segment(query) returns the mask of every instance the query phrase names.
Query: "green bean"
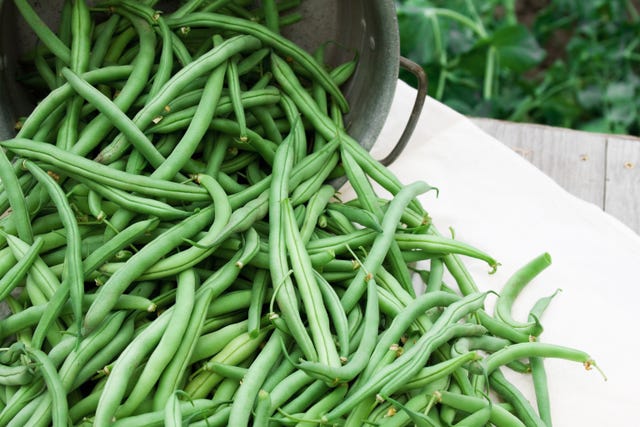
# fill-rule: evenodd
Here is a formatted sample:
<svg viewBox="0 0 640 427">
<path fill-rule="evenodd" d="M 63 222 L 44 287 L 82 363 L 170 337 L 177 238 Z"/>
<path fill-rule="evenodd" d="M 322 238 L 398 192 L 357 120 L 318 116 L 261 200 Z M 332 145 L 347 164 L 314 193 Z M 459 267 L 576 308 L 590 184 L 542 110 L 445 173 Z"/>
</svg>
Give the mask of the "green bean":
<svg viewBox="0 0 640 427">
<path fill-rule="evenodd" d="M 530 357 L 529 360 L 536 399 L 536 401 L 539 415 L 547 427 L 552 427 L 552 420 L 550 399 L 547 381 L 547 377 L 543 359 L 538 357 Z"/>
<path fill-rule="evenodd" d="M 88 8 L 85 2 L 76 1 L 72 3 L 70 16 L 71 24 L 71 52 L 69 66 L 74 72 L 79 74 L 86 71 L 88 67 L 90 50 L 90 40 L 91 22 Z M 76 143 L 80 117 L 83 102 L 81 97 L 75 97 L 67 104 L 66 113 L 58 133 L 57 146 L 63 149 L 68 150 Z M 58 68 L 58 73 L 62 72 L 66 67 L 63 66 Z"/>
<path fill-rule="evenodd" d="M 251 36 L 237 36 L 225 41 L 219 46 L 196 60 L 178 72 L 164 85 L 162 89 L 153 99 L 149 100 L 143 109 L 139 111 L 133 119 L 133 123 L 143 131 L 147 128 L 160 113 L 171 99 L 177 95 L 193 79 L 215 68 L 235 54 L 244 50 L 257 48 L 260 44 L 259 40 Z M 98 162 L 107 163 L 114 158 L 118 158 L 126 148 L 127 143 L 123 136 L 118 136 L 114 142 L 101 151 L 97 157 Z"/>
<path fill-rule="evenodd" d="M 433 235 L 422 234 L 418 235 L 402 233 L 398 233 L 395 238 L 401 249 L 422 250 L 436 254 L 447 254 L 454 253 L 469 256 L 483 260 L 494 270 L 498 267 L 498 262 L 489 255 L 466 244 L 455 240 Z"/>
<path fill-rule="evenodd" d="M 374 371 L 377 364 L 381 359 L 383 355 L 392 344 L 398 342 L 403 333 L 407 331 L 415 320 L 421 315 L 432 308 L 442 306 L 447 306 L 461 299 L 456 295 L 443 292 L 435 292 L 421 295 L 409 304 L 396 316 L 378 341 L 370 358 L 369 364 L 363 375 L 364 378 L 369 377 Z"/>
<path fill-rule="evenodd" d="M 102 369 L 108 364 L 114 361 L 117 357 L 126 347 L 131 341 L 134 335 L 134 318 L 130 318 L 124 324 L 113 338 L 102 348 L 98 350 L 84 366 L 82 366 L 71 386 L 71 390 L 75 390 L 94 375 L 98 370 Z M 97 407 L 97 402 L 93 409 Z M 73 408 L 69 410 L 72 412 Z"/>
<path fill-rule="evenodd" d="M 269 409 L 271 405 L 271 401 L 269 392 L 261 389 L 258 394 L 253 423 L 254 427 L 268 427 L 270 414 L 269 413 Z"/>
<path fill-rule="evenodd" d="M 396 195 L 382 221 L 382 227 L 383 231 L 377 235 L 362 268 L 351 282 L 341 300 L 345 311 L 349 311 L 355 304 L 361 294 L 366 275 L 375 275 L 391 244 L 399 218 L 406 205 L 419 194 L 429 190 L 430 187 L 426 184 L 421 182 L 417 182 L 404 188 Z"/>
<path fill-rule="evenodd" d="M 162 42 L 162 46 L 158 69 L 154 75 L 153 82 L 148 94 L 149 97 L 153 97 L 160 91 L 162 86 L 170 79 L 173 66 L 173 42 L 172 33 L 162 16 L 157 16 L 156 22 L 158 30 L 161 36 Z"/>
<path fill-rule="evenodd" d="M 30 367 L 25 365 L 12 366 L 0 365 L 0 385 L 5 386 L 17 386 L 26 385 L 32 382 L 34 376 L 32 371 Z"/>
<path fill-rule="evenodd" d="M 494 311 L 494 316 L 498 319 L 508 324 L 512 327 L 530 335 L 536 336 L 541 333 L 541 328 L 536 318 L 527 323 L 517 322 L 512 318 L 511 310 L 514 300 L 524 287 L 535 277 L 551 264 L 551 258 L 549 254 L 544 253 L 531 261 L 513 274 L 505 284 L 496 303 Z"/>
<path fill-rule="evenodd" d="M 135 175 L 120 171 L 73 154 L 60 150 L 53 146 L 35 143 L 30 140 L 14 139 L 0 142 L 0 144 L 19 155 L 34 160 L 39 160 L 61 169 L 68 175 L 75 175 L 126 191 L 130 191 L 157 197 L 166 197 L 189 201 L 202 201 L 207 199 L 206 192 L 199 187 L 153 179 L 147 176 Z"/>
<path fill-rule="evenodd" d="M 136 36 L 136 26 L 130 24 L 135 24 L 132 15 L 119 15 L 126 18 L 130 22 L 122 21 L 120 22 L 120 26 L 127 25 L 110 43 L 105 54 L 104 62 L 109 64 L 118 62 L 118 60 L 122 55 L 126 48 Z M 146 21 L 139 19 L 139 22 L 143 22 L 148 25 Z"/>
<path fill-rule="evenodd" d="M 286 250 L 285 233 L 283 222 L 284 215 L 281 202 L 288 197 L 288 183 L 293 161 L 294 152 L 290 137 L 287 137 L 280 146 L 277 151 L 272 174 L 273 178 L 271 184 L 269 194 L 269 261 L 271 269 L 271 277 L 273 285 L 277 288 L 276 299 L 286 324 L 308 360 L 317 360 L 318 355 L 312 341 L 303 324 L 298 311 L 298 304 L 293 283 L 288 273 L 289 269 Z"/>
<path fill-rule="evenodd" d="M 492 334 L 502 338 L 505 338 L 516 343 L 525 343 L 530 341 L 530 336 L 515 329 L 503 322 L 492 317 L 482 310 L 477 313 L 478 321 L 489 330 Z"/>
<path fill-rule="evenodd" d="M 164 426 L 165 416 L 165 412 L 163 408 L 162 410 L 135 415 L 117 420 L 115 420 L 108 425 L 115 427 L 137 427 L 141 426 L 150 427 L 160 427 Z M 200 413 L 206 410 L 212 410 L 219 406 L 220 402 L 215 402 L 208 399 L 194 399 L 190 401 L 180 402 L 180 406 L 183 418 L 187 418 Z M 195 423 L 191 423 L 192 427 Z"/>
<path fill-rule="evenodd" d="M 109 375 L 103 392 L 96 409 L 94 421 L 96 426 L 105 425 L 111 425 L 115 420 L 115 413 L 126 391 L 127 385 L 130 380 L 130 371 L 136 367 L 145 358 L 148 353 L 160 340 L 172 318 L 172 310 L 167 310 L 150 324 L 142 333 L 138 334 L 119 356 Z"/>
<path fill-rule="evenodd" d="M 345 413 L 370 393 L 378 391 L 387 395 L 396 390 L 417 374 L 424 366 L 432 351 L 444 342 L 459 334 L 480 334 L 487 330 L 476 325 L 455 324 L 455 322 L 470 313 L 480 309 L 487 294 L 475 293 L 449 305 L 427 333 L 421 336 L 417 343 L 410 350 L 406 351 L 392 363 L 378 370 L 357 389 L 342 403 L 325 417 L 330 420 Z M 387 379 L 393 374 L 393 379 Z"/>
<path fill-rule="evenodd" d="M 202 229 L 204 225 L 211 220 L 211 209 L 204 209 L 174 226 L 145 246 L 125 263 L 126 267 L 117 270 L 98 291 L 99 298 L 91 305 L 84 318 L 84 327 L 89 331 L 97 326 L 111 310 L 117 299 L 132 282 L 138 279 L 150 267 L 174 248 L 183 242 L 183 239 L 188 238 Z"/>
<path fill-rule="evenodd" d="M 275 33 L 279 33 L 279 15 L 277 6 L 275 0 L 267 0 L 262 3 L 262 9 L 264 13 L 265 22 L 265 26 L 271 31 Z"/>
<path fill-rule="evenodd" d="M 248 308 L 250 303 L 252 290 L 240 290 L 238 291 L 231 291 L 220 297 L 210 304 L 207 313 L 207 317 L 215 317 L 231 313 Z"/>
<path fill-rule="evenodd" d="M 101 26 L 100 31 L 96 31 L 96 35 L 97 35 L 92 47 L 88 67 L 90 69 L 98 68 L 102 65 L 110 43 L 120 22 L 120 16 L 114 14 Z"/>
<path fill-rule="evenodd" d="M 25 138 L 31 138 L 41 128 L 43 121 L 52 116 L 52 114 L 61 104 L 75 93 L 69 84 L 64 84 L 50 92 L 35 108 L 22 125 L 18 133 L 18 137 Z M 125 66 L 114 66 L 106 67 L 86 72 L 81 75 L 83 79 L 93 84 L 103 83 L 120 80 L 130 75 L 133 69 L 131 65 Z"/>
<path fill-rule="evenodd" d="M 207 307 L 211 299 L 212 293 L 212 289 L 201 293 L 196 301 L 187 326 L 186 331 L 174 356 L 160 376 L 156 390 L 153 397 L 153 405 L 155 409 L 159 409 L 166 404 L 169 395 L 175 392 L 187 369 L 189 363 L 195 353 L 205 319 Z"/>
<path fill-rule="evenodd" d="M 186 385 L 185 390 L 192 398 L 199 398 L 207 396 L 215 386 L 221 381 L 222 377 L 211 371 L 208 364 L 213 363 L 218 363 L 235 364 L 245 360 L 250 357 L 263 342 L 269 331 L 264 329 L 257 337 L 252 338 L 245 332 L 234 339 L 203 366 L 198 374 Z"/>
<path fill-rule="evenodd" d="M 229 378 L 225 378 L 216 389 L 214 394 L 212 398 L 213 401 L 218 401 L 228 403 L 230 404 L 240 384 L 237 380 Z"/>
<path fill-rule="evenodd" d="M 357 230 L 356 226 L 342 213 L 334 210 L 327 210 L 325 215 L 323 215 L 326 220 L 326 224 L 323 228 L 327 230 L 336 234 L 341 235 L 349 234 Z"/>
<path fill-rule="evenodd" d="M 349 61 L 343 63 L 337 66 L 330 71 L 330 75 L 334 82 L 339 86 L 343 84 L 352 77 L 356 70 L 359 62 L 357 58 L 356 59 Z"/>
<path fill-rule="evenodd" d="M 46 187 L 61 216 L 67 235 L 67 253 L 64 272 L 63 270 L 63 284 L 60 289 L 66 288 L 66 291 L 60 291 L 66 296 L 61 296 L 59 303 L 65 302 L 67 291 L 70 296 L 74 317 L 79 330 L 82 322 L 82 297 L 84 293 L 84 288 L 82 266 L 81 237 L 77 222 L 65 195 L 57 184 L 47 173 L 31 162 L 24 162 L 24 164 L 29 171 L 40 183 Z M 36 348 L 39 348 L 39 342 L 35 341 Z M 60 305 L 54 310 L 58 310 L 62 307 Z"/>
<path fill-rule="evenodd" d="M 193 266 L 214 253 L 218 246 L 232 234 L 247 230 L 258 219 L 266 215 L 268 206 L 267 201 L 268 193 L 263 193 L 257 198 L 249 202 L 243 207 L 234 212 L 225 224 L 224 216 L 219 216 L 220 221 L 215 221 L 207 234 L 194 246 L 182 252 L 158 261 L 152 266 L 146 268 L 145 273 L 137 279 L 142 280 L 153 279 L 171 275 Z M 104 266 L 101 271 L 110 272 L 108 266 Z M 208 207 L 199 212 L 211 213 Z M 216 206 L 225 206 L 221 202 Z M 190 219 L 199 214 L 191 215 Z"/>
<path fill-rule="evenodd" d="M 109 343 L 111 339 L 115 336 L 122 325 L 126 315 L 125 311 L 120 311 L 111 316 L 94 333 L 87 335 L 77 348 L 72 351 L 58 371 L 61 379 L 65 394 L 72 390 L 72 387 L 84 365 L 92 358 L 98 350 Z"/>
<path fill-rule="evenodd" d="M 230 407 L 226 406 L 216 411 L 209 417 L 199 421 L 190 424 L 191 427 L 223 427 L 227 425 L 228 419 L 230 415 Z"/>
<path fill-rule="evenodd" d="M 329 382 L 337 383 L 350 381 L 363 371 L 366 367 L 369 359 L 376 345 L 377 333 L 379 322 L 378 297 L 375 281 L 370 278 L 367 283 L 367 299 L 364 323 L 363 336 L 358 345 L 357 349 L 351 358 L 344 366 L 335 368 L 311 362 L 303 362 L 298 365 L 300 369 L 304 370 L 311 375 L 318 377 Z"/>
<path fill-rule="evenodd" d="M 311 97 L 301 85 L 298 79 L 285 61 L 275 55 L 272 55 L 272 70 L 276 79 L 283 89 L 294 101 L 303 115 L 309 119 L 325 139 L 340 138 L 342 145 L 355 159 L 368 174 L 384 188 L 393 194 L 397 193 L 403 186 L 398 179 L 379 163 L 372 158 L 362 147 L 330 119 L 321 113 Z M 411 207 L 418 212 L 424 212 L 417 202 L 411 201 Z M 429 186 L 429 190 L 434 188 Z"/>
<path fill-rule="evenodd" d="M 351 155 L 342 148 L 341 155 L 342 161 L 351 184 L 356 192 L 364 207 L 365 211 L 369 211 L 374 217 L 374 224 L 376 219 L 382 221 L 384 214 L 381 208 L 378 206 L 375 192 L 364 172 Z M 396 242 L 391 242 L 389 249 L 388 258 L 392 272 L 402 286 L 409 294 L 414 295 L 413 287 L 408 269 L 402 258 L 400 251 L 400 245 Z M 371 228 L 382 231 L 379 225 Z"/>
<path fill-rule="evenodd" d="M 20 283 L 35 262 L 44 244 L 44 239 L 39 236 L 14 266 L 9 269 L 2 277 L 0 280 L 0 300 L 4 300 L 6 296 L 10 294 Z"/>
<path fill-rule="evenodd" d="M 135 410 L 148 395 L 152 388 L 157 382 L 164 370 L 178 350 L 180 339 L 185 333 L 195 302 L 196 275 L 192 268 L 181 272 L 177 280 L 177 290 L 172 319 L 165 330 L 161 339 L 156 348 L 149 357 L 136 384 L 125 401 L 117 410 L 115 416 L 121 418 L 131 415 Z"/>
<path fill-rule="evenodd" d="M 247 128 L 247 141 L 243 143 L 243 148 L 250 148 L 257 152 L 267 163 L 271 165 L 275 156 L 276 144 L 263 138 L 261 135 Z M 232 134 L 236 134 L 240 133 L 240 125 L 232 120 L 218 118 L 211 121 L 209 125 L 210 129 Z"/>
<path fill-rule="evenodd" d="M 262 128 L 266 138 L 271 141 L 279 145 L 283 139 L 282 135 L 273 117 L 265 106 L 272 103 L 265 102 L 255 106 L 250 109 L 251 113 L 256 119 Z M 247 108 L 247 102 L 243 100 L 243 105 Z M 254 88 L 247 93 L 250 93 L 256 89 Z M 280 98 L 278 93 L 278 102 Z M 246 92 L 242 94 L 246 96 Z M 269 90 L 268 88 L 263 90 Z"/>
<path fill-rule="evenodd" d="M 341 306 L 339 297 L 332 286 L 325 280 L 320 273 L 314 270 L 314 274 L 322 295 L 324 302 L 331 317 L 332 323 L 336 333 L 337 339 L 337 343 L 340 359 L 343 363 L 347 361 L 347 357 L 349 353 L 349 327 L 346 313 L 344 311 Z"/>
<path fill-rule="evenodd" d="M 88 255 L 83 262 L 83 271 L 86 276 L 94 271 L 118 252 L 122 249 L 133 243 L 145 234 L 156 228 L 159 223 L 158 219 L 152 217 L 152 219 L 140 221 L 133 224 L 121 231 L 112 238 L 108 240 L 97 250 Z"/>
<path fill-rule="evenodd" d="M 55 72 L 51 68 L 45 59 L 43 55 L 42 49 L 36 49 L 34 60 L 34 65 L 40 76 L 44 81 L 47 86 L 50 90 L 55 90 L 59 86 L 57 81 Z"/>
<path fill-rule="evenodd" d="M 62 427 L 67 425 L 68 410 L 68 406 L 66 398 L 66 392 L 55 366 L 48 355 L 40 350 L 27 347 L 24 348 L 25 353 L 37 363 L 40 369 L 52 402 L 51 407 L 51 414 L 53 421 L 53 425 Z"/>
<path fill-rule="evenodd" d="M 486 425 L 489 421 L 491 417 L 491 406 L 487 405 L 487 406 L 469 415 L 457 422 L 454 426 L 459 427 L 482 427 Z"/>
<path fill-rule="evenodd" d="M 204 12 L 212 12 L 224 7 L 225 5 L 231 1 L 232 0 L 213 0 L 212 2 L 201 9 Z"/>
<path fill-rule="evenodd" d="M 158 153 L 151 142 L 126 114 L 119 109 L 114 103 L 99 91 L 85 81 L 71 70 L 64 68 L 62 74 L 75 91 L 93 105 L 112 122 L 115 127 L 124 134 L 127 139 L 153 166 L 157 168 L 164 163 L 166 159 Z M 117 160 L 117 157 L 111 157 L 110 161 Z"/>
<path fill-rule="evenodd" d="M 41 42 L 57 57 L 65 64 L 69 64 L 71 59 L 71 53 L 69 47 L 64 44 L 50 29 L 48 25 L 40 18 L 26 0 L 16 0 L 15 4 L 23 17 L 30 27 L 38 36 Z"/>
<path fill-rule="evenodd" d="M 142 93 L 149 78 L 154 61 L 155 53 L 156 36 L 154 31 L 149 24 L 142 19 L 135 17 L 127 16 L 128 20 L 132 23 L 136 33 L 138 34 L 140 47 L 138 54 L 133 62 L 134 67 L 126 83 L 119 91 L 118 95 L 113 102 L 117 108 L 123 112 L 127 112 L 133 104 L 136 98 Z M 84 156 L 91 152 L 95 147 L 108 133 L 114 127 L 109 118 L 102 114 L 100 114 L 85 127 L 81 133 L 78 140 L 72 149 L 73 153 Z"/>
<path fill-rule="evenodd" d="M 289 199 L 281 200 L 283 215 L 283 225 L 285 237 L 285 244 L 297 284 L 297 288 L 302 300 L 308 320 L 314 347 L 318 355 L 319 363 L 332 367 L 340 367 L 340 360 L 332 338 L 329 332 L 329 317 L 322 301 L 322 294 L 316 281 L 311 262 L 307 253 L 303 246 L 298 228 L 295 221 Z"/>
<path fill-rule="evenodd" d="M 12 210 L 12 214 L 19 237 L 27 243 L 31 244 L 33 241 L 33 233 L 30 220 L 30 216 L 26 205 L 23 191 L 17 175 L 14 171 L 11 164 L 4 151 L 0 149 L 0 180 L 3 184 Z"/>
<path fill-rule="evenodd" d="M 249 425 L 250 412 L 249 409 L 253 407 L 262 386 L 268 374 L 270 369 L 280 356 L 282 341 L 287 342 L 286 338 L 280 331 L 275 330 L 252 364 L 244 377 L 232 403 L 230 415 L 228 422 L 228 426 L 238 426 Z"/>
<path fill-rule="evenodd" d="M 525 427 L 525 424 L 512 414 L 500 406 L 490 403 L 485 399 L 453 393 L 446 391 L 440 391 L 433 393 L 442 405 L 446 405 L 453 408 L 471 413 L 481 410 L 490 404 L 491 412 L 490 422 L 499 426 Z"/>
<path fill-rule="evenodd" d="M 264 44 L 272 47 L 288 57 L 293 59 L 318 80 L 329 93 L 333 96 L 343 112 L 348 112 L 348 105 L 343 95 L 331 79 L 324 69 L 316 64 L 312 57 L 294 44 L 279 35 L 268 30 L 264 27 L 246 20 L 211 13 L 196 12 L 186 17 L 174 18 L 168 19 L 168 24 L 173 27 L 185 27 L 202 26 L 218 28 L 252 35 L 260 39 Z"/>
<path fill-rule="evenodd" d="M 182 414 L 180 404 L 177 393 L 171 394 L 171 396 L 165 407 L 164 418 L 164 425 L 170 427 L 179 427 L 183 425 Z"/>
<path fill-rule="evenodd" d="M 25 403 L 27 404 L 5 425 L 11 427 L 21 427 L 27 425 L 34 413 L 39 407 L 41 403 L 47 396 L 43 394 Z"/>
<path fill-rule="evenodd" d="M 248 331 L 251 336 L 255 336 L 260 332 L 262 313 L 262 308 L 265 302 L 267 290 L 267 288 L 270 282 L 270 276 L 268 271 L 264 269 L 260 269 L 255 272 L 250 295 L 250 304 L 248 310 L 248 316 L 247 323 Z"/>
<path fill-rule="evenodd" d="M 182 17 L 189 14 L 201 7 L 202 2 L 209 2 L 205 0 L 189 0 L 183 3 L 177 10 L 172 12 L 170 16 L 176 18 Z"/>
<path fill-rule="evenodd" d="M 280 382 L 270 391 L 271 397 L 271 406 L 269 410 L 269 414 L 273 414 L 276 410 L 279 407 L 291 398 L 298 390 L 314 381 L 314 379 L 302 371 L 296 370 Z"/>
<path fill-rule="evenodd" d="M 77 181 L 82 182 L 90 188 L 96 193 L 107 199 L 112 201 L 119 206 L 132 212 L 144 214 L 157 217 L 164 220 L 169 220 L 182 219 L 188 217 L 192 213 L 174 207 L 163 202 L 152 199 L 137 196 L 121 190 L 104 185 L 95 183 L 87 179 L 81 178 Z"/>
<path fill-rule="evenodd" d="M 513 344 L 495 352 L 476 364 L 471 366 L 471 372 L 478 374 L 490 374 L 499 367 L 506 364 L 524 357 L 534 357 L 557 358 L 583 363 L 587 370 L 591 369 L 595 364 L 588 354 L 582 351 L 553 344 L 534 342 L 528 342 Z"/>
<path fill-rule="evenodd" d="M 329 388 L 323 381 L 318 380 L 309 385 L 305 390 L 300 392 L 297 396 L 282 407 L 278 409 L 279 413 L 284 416 L 279 419 L 280 420 L 291 419 L 292 421 L 296 421 L 296 417 L 287 415 L 290 414 L 300 414 L 297 418 L 297 420 L 301 420 L 302 412 L 309 408 L 310 403 L 318 400 L 328 392 Z"/>
<path fill-rule="evenodd" d="M 230 97 L 234 113 L 239 129 L 239 138 L 240 142 L 247 142 L 248 138 L 247 133 L 247 125 L 245 112 L 242 105 L 241 96 L 242 98 L 240 83 L 238 68 L 238 57 L 236 56 L 230 58 L 227 64 L 227 85 L 229 89 Z"/>
<path fill-rule="evenodd" d="M 242 383 L 244 377 L 247 373 L 248 369 L 243 367 L 226 364 L 222 363 L 212 362 L 207 365 L 208 369 L 212 372 L 224 378 L 232 379 Z"/>
<path fill-rule="evenodd" d="M 377 231 L 382 231 L 378 220 L 371 212 L 361 209 L 338 203 L 332 203 L 328 205 L 328 209 L 337 211 L 344 215 L 352 222 L 359 224 L 367 228 Z"/>
<path fill-rule="evenodd" d="M 208 123 L 213 119 L 221 93 L 225 72 L 224 67 L 219 67 L 210 74 L 205 85 L 200 102 L 187 130 L 169 157 L 154 172 L 151 176 L 163 179 L 171 179 L 181 169 L 187 160 L 192 156 L 201 140 L 208 128 Z"/>
<path fill-rule="evenodd" d="M 443 377 L 450 375 L 455 370 L 462 366 L 479 359 L 480 355 L 475 352 L 469 352 L 467 353 L 455 356 L 450 359 L 425 367 L 412 379 L 407 383 L 401 387 L 400 391 L 419 389 L 435 382 Z"/>
<path fill-rule="evenodd" d="M 541 419 L 523 394 L 505 378 L 500 369 L 496 369 L 489 377 L 489 381 L 493 390 L 500 396 L 512 405 L 516 414 L 527 426 L 546 426 L 547 424 Z"/>
</svg>

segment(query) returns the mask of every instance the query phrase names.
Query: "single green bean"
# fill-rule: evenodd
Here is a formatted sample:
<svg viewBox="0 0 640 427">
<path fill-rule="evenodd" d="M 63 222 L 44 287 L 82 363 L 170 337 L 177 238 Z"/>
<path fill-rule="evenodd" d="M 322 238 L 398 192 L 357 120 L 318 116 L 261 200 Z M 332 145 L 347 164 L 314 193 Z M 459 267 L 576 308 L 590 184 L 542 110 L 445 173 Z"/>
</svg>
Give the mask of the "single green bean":
<svg viewBox="0 0 640 427">
<path fill-rule="evenodd" d="M 51 407 L 51 414 L 53 421 L 53 426 L 62 427 L 67 425 L 68 409 L 68 405 L 66 397 L 66 392 L 56 368 L 49 356 L 40 350 L 27 347 L 24 348 L 25 353 L 37 363 L 39 367 L 45 382 L 52 402 Z"/>
<path fill-rule="evenodd" d="M 512 327 L 530 335 L 536 336 L 540 334 L 542 330 L 537 319 L 524 323 L 515 321 L 512 316 L 511 312 L 514 301 L 517 296 L 528 283 L 551 264 L 551 257 L 547 252 L 532 260 L 513 274 L 505 284 L 496 303 L 494 311 L 494 316 L 498 319 L 508 324 Z"/>
<path fill-rule="evenodd" d="M 71 53 L 69 47 L 64 44 L 51 30 L 49 26 L 40 18 L 29 3 L 25 0 L 15 0 L 15 4 L 23 17 L 30 27 L 38 36 L 41 42 L 57 57 L 65 64 L 69 64 L 71 60 Z"/>
<path fill-rule="evenodd" d="M 6 274 L 4 274 L 0 280 L 0 300 L 4 300 L 6 296 L 10 294 L 21 282 L 38 257 L 44 245 L 44 238 L 38 237 L 30 247 L 18 261 Z"/>
<path fill-rule="evenodd" d="M 74 214 L 63 191 L 53 178 L 33 163 L 27 161 L 23 163 L 29 171 L 40 183 L 46 187 L 49 194 L 59 212 L 67 235 L 67 247 L 65 267 L 63 271 L 63 284 L 61 288 L 66 288 L 70 298 L 73 310 L 74 317 L 79 331 L 82 323 L 82 297 L 84 293 L 84 278 L 82 267 L 81 234 Z M 67 297 L 62 296 L 58 302 L 63 304 Z M 61 309 L 61 304 L 55 309 L 57 310 Z"/>
<path fill-rule="evenodd" d="M 15 226 L 19 237 L 24 241 L 29 244 L 33 243 L 33 233 L 31 225 L 30 216 L 26 204 L 22 187 L 16 174 L 11 164 L 4 151 L 0 148 L 0 180 L 3 184 L 4 188 L 4 192 L 6 192 L 12 211 L 11 215 L 14 219 Z"/>
<path fill-rule="evenodd" d="M 303 245 L 298 227 L 296 224 L 290 200 L 285 198 L 281 201 L 283 216 L 283 225 L 285 237 L 285 244 L 299 293 L 308 319 L 311 336 L 320 363 L 329 367 L 337 367 L 341 365 L 336 347 L 330 332 L 329 317 L 323 303 L 322 294 L 313 271 L 310 258 Z"/>
<path fill-rule="evenodd" d="M 587 370 L 591 369 L 596 364 L 588 354 L 582 351 L 557 345 L 537 342 L 528 342 L 524 343 L 517 343 L 495 352 L 470 367 L 472 373 L 481 374 L 490 374 L 499 367 L 506 364 L 524 357 L 534 357 L 557 358 L 583 363 Z"/>
<path fill-rule="evenodd" d="M 524 395 L 512 384 L 505 378 L 500 369 L 496 369 L 489 377 L 489 382 L 493 390 L 506 401 L 512 405 L 515 412 L 522 421 L 528 426 L 545 427 L 547 425 L 539 416 Z"/>
<path fill-rule="evenodd" d="M 281 343 L 289 341 L 280 331 L 275 330 L 252 364 L 244 377 L 232 403 L 228 426 L 248 426 L 250 417 L 250 408 L 253 408 L 261 387 L 266 379 L 270 369 L 276 362 L 281 354 Z"/>
</svg>

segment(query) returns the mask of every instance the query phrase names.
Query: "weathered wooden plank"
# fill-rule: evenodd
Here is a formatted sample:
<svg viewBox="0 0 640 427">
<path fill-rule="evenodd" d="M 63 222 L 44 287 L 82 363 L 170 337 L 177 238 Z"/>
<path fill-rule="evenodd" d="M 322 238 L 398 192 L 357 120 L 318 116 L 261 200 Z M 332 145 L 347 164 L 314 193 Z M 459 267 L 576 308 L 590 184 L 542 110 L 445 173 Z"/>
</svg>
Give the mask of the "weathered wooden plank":
<svg viewBox="0 0 640 427">
<path fill-rule="evenodd" d="M 489 119 L 473 119 L 474 123 L 527 159 L 557 182 L 561 186 L 574 195 L 604 208 L 605 190 L 606 135 L 596 134 L 546 126 L 515 123 Z"/>
<path fill-rule="evenodd" d="M 640 233 L 640 141 L 613 137 L 609 137 L 607 143 L 606 184 L 604 209 L 636 231 Z"/>
</svg>

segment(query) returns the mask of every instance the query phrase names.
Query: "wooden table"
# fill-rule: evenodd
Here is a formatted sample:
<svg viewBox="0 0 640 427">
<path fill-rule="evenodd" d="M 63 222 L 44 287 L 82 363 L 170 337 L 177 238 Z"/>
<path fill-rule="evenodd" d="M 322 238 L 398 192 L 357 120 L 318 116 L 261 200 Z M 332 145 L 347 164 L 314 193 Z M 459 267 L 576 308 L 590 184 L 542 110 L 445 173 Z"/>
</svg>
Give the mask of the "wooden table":
<svg viewBox="0 0 640 427">
<path fill-rule="evenodd" d="M 548 175 L 569 192 L 589 202 L 593 203 L 620 220 L 640 234 L 640 138 L 628 136 L 590 133 L 540 125 L 513 123 L 490 119 L 472 118 L 473 122 L 485 131 L 511 148 Z"/>
</svg>

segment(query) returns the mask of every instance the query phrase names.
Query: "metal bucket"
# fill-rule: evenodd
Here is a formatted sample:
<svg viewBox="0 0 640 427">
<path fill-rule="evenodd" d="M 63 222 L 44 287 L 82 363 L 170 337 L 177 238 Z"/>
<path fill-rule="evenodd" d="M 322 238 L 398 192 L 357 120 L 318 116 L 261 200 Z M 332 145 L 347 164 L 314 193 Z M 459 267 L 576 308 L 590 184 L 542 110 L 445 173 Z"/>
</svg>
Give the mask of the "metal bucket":
<svg viewBox="0 0 640 427">
<path fill-rule="evenodd" d="M 398 24 L 393 0 L 303 0 L 298 10 L 303 17 L 301 21 L 283 29 L 283 33 L 310 52 L 327 42 L 326 59 L 329 64 L 336 65 L 352 58 L 357 51 L 358 65 L 354 75 L 344 86 L 345 95 L 352 109 L 345 118 L 345 123 L 350 134 L 364 147 L 369 150 L 375 142 L 388 115 L 398 79 L 399 65 L 403 64 L 417 75 L 420 87 L 412 116 L 396 147 L 382 162 L 389 165 L 401 151 L 413 129 L 426 95 L 426 79 L 421 68 L 400 57 Z M 32 106 L 21 87 L 15 83 L 16 59 L 20 53 L 30 49 L 35 44 L 35 37 L 16 11 L 11 0 L 0 0 L 0 73 L 0 138 L 6 139 L 12 136 L 17 117 L 28 114 Z M 56 28 L 63 0 L 32 0 L 31 4 L 38 13 L 52 28 Z M 171 1 L 161 1 L 154 7 L 159 10 L 171 10 Z"/>
</svg>

